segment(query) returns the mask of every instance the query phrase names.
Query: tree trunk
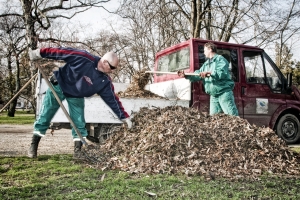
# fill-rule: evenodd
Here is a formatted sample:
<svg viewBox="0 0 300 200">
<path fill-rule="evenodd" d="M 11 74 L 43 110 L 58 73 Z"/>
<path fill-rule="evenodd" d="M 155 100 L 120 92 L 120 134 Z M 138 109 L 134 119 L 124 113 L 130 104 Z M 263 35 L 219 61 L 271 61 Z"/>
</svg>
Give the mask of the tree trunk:
<svg viewBox="0 0 300 200">
<path fill-rule="evenodd" d="M 7 115 L 9 117 L 14 117 L 15 115 L 16 108 L 18 97 L 16 98 L 10 103 Z"/>
<path fill-rule="evenodd" d="M 14 81 L 12 69 L 12 54 L 9 48 L 9 52 L 7 56 L 7 63 L 9 74 L 9 81 L 8 85 L 9 89 L 9 95 L 10 99 L 13 98 L 14 94 Z M 15 100 L 10 103 L 8 110 L 7 116 L 10 117 L 14 117 L 15 111 L 16 106 L 17 98 Z"/>
<path fill-rule="evenodd" d="M 34 28 L 35 21 L 34 20 L 31 16 L 32 6 L 33 1 L 31 0 L 21 0 L 22 7 L 24 20 L 24 23 L 26 27 L 26 36 L 28 47 L 34 50 L 35 49 L 37 49 L 38 38 Z M 35 75 L 36 74 L 38 70 L 31 61 L 29 61 L 30 71 L 31 77 Z M 36 85 L 34 81 L 32 81 L 31 86 L 31 93 L 34 94 L 35 94 Z M 36 102 L 34 98 L 33 99 L 32 105 L 34 108 L 35 111 L 35 106 L 34 106 Z"/>
</svg>

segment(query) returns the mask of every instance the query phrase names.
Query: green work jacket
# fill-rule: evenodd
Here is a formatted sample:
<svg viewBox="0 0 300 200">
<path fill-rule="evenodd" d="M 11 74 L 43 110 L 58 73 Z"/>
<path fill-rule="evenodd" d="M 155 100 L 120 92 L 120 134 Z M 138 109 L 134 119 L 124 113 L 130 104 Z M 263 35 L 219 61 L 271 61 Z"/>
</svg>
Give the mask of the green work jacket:
<svg viewBox="0 0 300 200">
<path fill-rule="evenodd" d="M 213 96 L 217 96 L 225 92 L 227 92 L 233 90 L 234 86 L 234 82 L 231 78 L 231 76 L 229 70 L 229 64 L 227 60 L 222 56 L 217 54 L 215 54 L 213 58 L 209 59 L 204 63 L 200 69 L 195 71 L 194 73 L 196 74 L 200 74 L 200 72 L 211 72 L 211 76 L 209 77 L 202 78 L 199 76 L 185 76 L 185 78 L 190 80 L 192 82 L 198 81 L 202 81 L 204 85 L 205 91 L 208 94 Z"/>
</svg>

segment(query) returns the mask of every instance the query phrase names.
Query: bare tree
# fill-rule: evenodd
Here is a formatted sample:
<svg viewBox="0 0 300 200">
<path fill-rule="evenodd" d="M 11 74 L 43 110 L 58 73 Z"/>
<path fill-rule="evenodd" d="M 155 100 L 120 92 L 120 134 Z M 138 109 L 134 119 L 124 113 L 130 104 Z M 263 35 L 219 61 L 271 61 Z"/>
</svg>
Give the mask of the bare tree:
<svg viewBox="0 0 300 200">
<path fill-rule="evenodd" d="M 289 9 L 282 11 L 280 12 L 282 13 L 277 13 L 277 19 L 274 19 L 278 22 L 279 26 L 279 30 L 274 33 L 274 36 L 278 34 L 279 42 L 276 43 L 276 49 L 278 56 L 276 57 L 280 59 L 277 62 L 278 66 L 287 65 L 286 60 L 284 55 L 288 55 L 292 52 L 285 53 L 283 52 L 287 49 L 291 50 L 292 48 L 293 43 L 288 44 L 292 37 L 296 34 L 300 35 L 300 25 L 299 21 L 300 17 L 300 1 L 298 0 L 292 0 L 291 4 L 287 6 Z M 289 48 L 286 47 L 289 46 Z"/>
<path fill-rule="evenodd" d="M 25 68 L 29 66 L 24 66 L 21 62 L 22 53 L 26 50 L 26 46 L 20 41 L 24 40 L 24 29 L 22 29 L 22 25 L 16 16 L 8 16 L 7 17 L 3 17 L 0 23 L 0 43 L 2 46 L 2 52 L 3 61 L 6 62 L 6 70 L 7 74 L 5 74 L 5 80 L 7 81 L 5 85 L 2 89 L 3 96 L 9 96 L 11 99 L 17 91 L 21 88 L 21 77 L 30 77 L 29 74 L 24 74 Z M 17 104 L 17 97 L 11 104 L 8 111 L 8 116 L 13 117 L 15 112 L 16 102 Z"/>
<path fill-rule="evenodd" d="M 171 45 L 187 39 L 189 38 L 188 21 L 182 17 L 177 16 L 183 14 L 178 10 L 174 4 L 170 4 L 170 2 L 165 0 L 140 0 L 142 1 L 124 0 L 116 13 L 124 19 L 126 26 L 121 29 L 121 32 L 117 27 L 113 27 L 117 36 L 118 34 L 117 42 L 120 49 L 120 53 L 123 73 L 126 75 L 128 79 L 138 71 L 144 69 L 152 69 L 154 64 L 155 56 L 156 52 Z"/>
<path fill-rule="evenodd" d="M 110 1 L 108 0 L 101 0 L 103 1 L 95 0 L 89 0 L 85 1 L 77 0 L 70 1 L 62 0 L 57 1 L 53 0 L 20 0 L 21 10 L 17 8 L 13 9 L 15 7 L 7 7 L 1 15 L 0 13 L 0 18 L 8 16 L 15 16 L 19 17 L 23 20 L 24 26 L 26 30 L 26 37 L 27 43 L 31 49 L 36 49 L 38 45 L 38 41 L 43 38 L 39 38 L 39 33 L 43 30 L 47 30 L 51 27 L 51 23 L 55 20 L 64 19 L 70 19 L 79 13 L 84 12 L 93 7 L 98 7 L 105 8 L 101 5 Z M 33 68 L 32 71 L 36 71 Z"/>
<path fill-rule="evenodd" d="M 283 2 L 279 0 L 272 0 L 268 1 L 264 0 L 225 0 L 221 1 L 217 0 L 163 0 L 159 1 L 155 0 L 143 0 L 139 1 L 131 0 L 124 0 L 120 8 L 118 13 L 124 20 L 127 24 L 126 29 L 122 29 L 122 33 L 126 31 L 125 37 L 131 40 L 131 48 L 128 52 L 140 57 L 143 51 L 147 51 L 149 56 L 148 61 L 154 58 L 155 53 L 164 48 L 175 44 L 190 38 L 200 38 L 227 42 L 232 41 L 239 43 L 256 45 L 265 48 L 266 46 L 275 48 L 275 41 L 280 40 L 281 45 L 290 43 L 292 38 L 299 38 L 300 32 L 299 33 L 300 22 L 299 18 L 300 0 L 286 0 L 289 2 Z M 130 57 L 138 63 L 147 66 L 147 64 L 139 62 L 141 59 Z"/>
</svg>

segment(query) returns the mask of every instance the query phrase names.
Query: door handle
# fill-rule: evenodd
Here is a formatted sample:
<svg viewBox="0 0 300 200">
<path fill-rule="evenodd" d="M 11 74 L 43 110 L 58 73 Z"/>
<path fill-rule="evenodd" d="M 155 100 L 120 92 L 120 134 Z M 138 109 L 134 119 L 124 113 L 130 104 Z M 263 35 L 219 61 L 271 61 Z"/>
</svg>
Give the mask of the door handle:
<svg viewBox="0 0 300 200">
<path fill-rule="evenodd" d="M 241 94 L 244 95 L 246 91 L 246 87 L 242 86 L 241 89 Z"/>
</svg>

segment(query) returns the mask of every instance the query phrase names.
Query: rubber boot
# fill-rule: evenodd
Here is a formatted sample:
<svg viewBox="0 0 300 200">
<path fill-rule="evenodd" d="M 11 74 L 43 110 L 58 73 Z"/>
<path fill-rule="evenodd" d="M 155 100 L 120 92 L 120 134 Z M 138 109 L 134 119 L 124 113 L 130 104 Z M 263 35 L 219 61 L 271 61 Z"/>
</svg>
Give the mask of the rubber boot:
<svg viewBox="0 0 300 200">
<path fill-rule="evenodd" d="M 83 154 L 81 150 L 82 144 L 82 142 L 80 141 L 75 141 L 74 144 L 74 150 L 73 159 L 78 160 L 85 160 L 85 156 Z"/>
<path fill-rule="evenodd" d="M 31 158 L 37 158 L 37 153 L 38 145 L 40 141 L 41 137 L 37 136 L 38 135 L 33 135 L 31 145 L 28 151 L 28 157 Z"/>
</svg>

